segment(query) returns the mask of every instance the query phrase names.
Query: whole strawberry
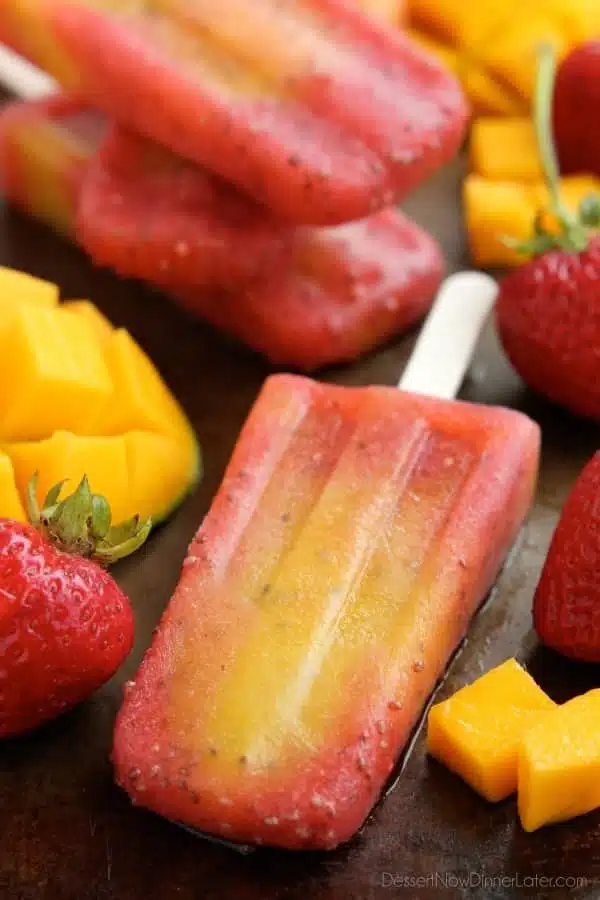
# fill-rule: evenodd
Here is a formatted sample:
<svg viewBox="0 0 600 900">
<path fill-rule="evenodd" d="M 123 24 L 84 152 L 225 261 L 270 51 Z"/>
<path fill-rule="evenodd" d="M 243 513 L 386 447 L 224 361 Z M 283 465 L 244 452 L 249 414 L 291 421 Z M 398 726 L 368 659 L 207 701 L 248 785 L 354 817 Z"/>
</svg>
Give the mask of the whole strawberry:
<svg viewBox="0 0 600 900">
<path fill-rule="evenodd" d="M 144 542 L 150 528 L 150 522 L 140 523 L 137 518 L 112 528 L 108 503 L 103 497 L 92 494 L 85 476 L 77 490 L 61 502 L 57 502 L 62 484 L 50 490 L 41 513 L 37 506 L 34 478 L 29 491 L 31 525 L 0 518 L 0 737 L 17 735 L 29 730 L 67 710 L 86 698 L 112 676 L 131 649 L 134 630 L 132 610 L 127 598 L 102 566 L 130 553 Z"/>
<path fill-rule="evenodd" d="M 536 631 L 544 644 L 565 655 L 579 660 L 600 662 L 600 580 L 598 576 L 600 569 L 600 452 L 598 452 L 581 473 L 567 500 L 553 538 L 534 600 L 533 614 Z"/>
<path fill-rule="evenodd" d="M 600 198 L 588 197 L 583 202 L 577 216 L 565 207 L 558 192 L 558 172 L 550 135 L 550 117 L 554 63 L 552 52 L 546 48 L 542 54 L 539 73 L 536 121 L 540 151 L 551 196 L 551 211 L 559 229 L 545 230 L 543 216 L 538 221 L 535 235 L 523 249 L 534 257 L 508 276 L 502 283 L 496 307 L 496 319 L 499 336 L 510 360 L 525 382 L 539 393 L 581 415 L 600 420 L 600 239 L 596 231 L 600 221 Z"/>
<path fill-rule="evenodd" d="M 595 40 L 579 45 L 563 60 L 558 70 L 554 95 L 554 124 L 556 144 L 561 169 L 565 174 L 581 172 L 600 175 L 600 131 L 596 125 L 600 114 L 600 41 Z"/>
</svg>

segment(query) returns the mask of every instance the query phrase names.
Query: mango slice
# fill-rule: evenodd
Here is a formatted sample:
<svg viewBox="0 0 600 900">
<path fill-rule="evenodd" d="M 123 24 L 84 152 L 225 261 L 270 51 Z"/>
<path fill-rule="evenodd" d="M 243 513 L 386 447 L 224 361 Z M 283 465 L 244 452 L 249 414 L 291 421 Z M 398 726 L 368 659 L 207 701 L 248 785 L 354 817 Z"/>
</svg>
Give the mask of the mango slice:
<svg viewBox="0 0 600 900">
<path fill-rule="evenodd" d="M 23 497 L 33 473 L 38 472 L 38 499 L 41 504 L 49 488 L 63 479 L 69 479 L 65 488 L 67 493 L 75 488 L 83 474 L 87 474 L 92 490 L 107 497 L 110 503 L 114 522 L 118 522 L 135 514 L 129 495 L 129 478 L 126 449 L 124 437 L 84 437 L 65 431 L 57 431 L 47 440 L 16 443 L 5 445 L 4 450 L 12 461 L 17 488 Z"/>
<path fill-rule="evenodd" d="M 549 200 L 548 191 L 542 182 L 492 181 L 472 173 L 463 182 L 463 205 L 471 256 L 475 264 L 482 267 L 508 267 L 523 263 L 526 257 L 504 242 L 505 237 L 522 243 L 532 236 L 537 214 L 547 209 Z M 586 196 L 595 193 L 600 195 L 600 180 L 591 176 L 571 176 L 560 179 L 560 190 L 566 205 L 574 211 Z M 552 221 L 545 221 L 544 225 L 552 228 Z"/>
<path fill-rule="evenodd" d="M 409 37 L 428 51 L 453 72 L 457 73 L 459 68 L 459 56 L 456 50 L 440 41 L 413 28 L 408 28 L 405 32 Z"/>
<path fill-rule="evenodd" d="M 473 116 L 514 116 L 525 115 L 528 110 L 528 103 L 508 86 L 498 81 L 486 68 L 484 64 L 470 57 L 468 53 L 414 27 L 410 27 L 405 31 L 410 37 L 436 57 L 441 63 L 460 77 L 462 85 L 471 106 Z"/>
<path fill-rule="evenodd" d="M 70 300 L 63 303 L 61 309 L 84 319 L 92 326 L 98 340 L 103 344 L 109 339 L 114 330 L 111 322 L 98 309 L 95 305 L 88 300 Z"/>
<path fill-rule="evenodd" d="M 22 522 L 27 521 L 27 517 L 16 486 L 14 469 L 10 458 L 4 454 L 0 454 L 0 517 L 13 519 Z"/>
<path fill-rule="evenodd" d="M 46 309 L 27 305 L 14 310 L 8 325 L 0 330 L 0 440 L 40 440 L 58 429 L 77 431 L 80 425 L 97 410 L 106 407 L 113 396 L 113 386 L 105 360 L 92 328 L 85 320 L 65 313 L 59 309 Z"/>
<path fill-rule="evenodd" d="M 191 466 L 195 463 L 197 472 L 197 460 L 191 460 L 174 437 L 138 431 L 125 433 L 124 438 L 128 478 L 129 506 L 137 511 L 142 518 L 150 516 L 155 523 L 165 518 L 189 490 Z"/>
<path fill-rule="evenodd" d="M 458 67 L 458 74 L 461 79 L 463 87 L 472 107 L 475 116 L 488 116 L 492 115 L 505 116 L 514 116 L 525 115 L 528 109 L 528 105 L 516 92 L 506 85 L 498 82 L 486 69 L 484 65 L 468 60 L 463 60 Z"/>
<path fill-rule="evenodd" d="M 600 4 L 595 0 L 530 0 L 525 4 L 517 0 L 485 0 L 479 3 L 461 2 L 457 0 L 410 0 L 409 11 L 412 27 L 427 36 L 454 49 L 459 54 L 461 65 L 458 70 L 466 92 L 476 112 L 513 115 L 526 114 L 531 106 L 535 76 L 537 48 L 542 41 L 551 43 L 560 59 L 580 42 L 597 37 L 600 33 Z"/>
<path fill-rule="evenodd" d="M 596 689 L 576 698 L 548 713 L 522 735 L 518 764 L 518 811 L 523 828 L 530 832 L 550 823 L 565 821 L 600 807 L 600 731 L 597 726 L 600 719 L 600 690 Z"/>
<path fill-rule="evenodd" d="M 543 180 L 542 171 L 533 124 L 529 117 L 510 117 L 506 118 L 484 117 L 473 123 L 470 139 L 470 165 L 473 172 L 492 181 L 539 182 Z"/>
<path fill-rule="evenodd" d="M 155 366 L 125 329 L 117 329 L 104 347 L 106 361 L 113 382 L 118 403 L 111 404 L 110 408 L 102 411 L 101 420 L 96 423 L 103 434 L 117 434 L 131 428 L 176 435 L 189 426 L 179 406 L 168 389 Z"/>
<path fill-rule="evenodd" d="M 40 503 L 52 485 L 67 478 L 73 487 L 87 473 L 93 491 L 107 496 L 115 522 L 139 514 L 155 523 L 166 517 L 200 478 L 200 452 L 192 426 L 149 358 L 125 330 L 116 328 L 89 300 L 73 300 L 60 304 L 58 287 L 23 273 L 0 267 L 0 440 L 4 452 L 0 454 L 0 516 L 25 520 L 24 506 L 28 482 L 37 471 Z"/>
<path fill-rule="evenodd" d="M 520 740 L 525 730 L 537 721 L 544 722 L 544 716 L 556 708 L 554 703 L 514 659 L 509 659 L 448 699 L 432 707 L 428 716 L 427 731 L 427 747 L 429 753 L 461 777 L 487 800 L 494 802 L 504 799 L 516 790 Z"/>
<path fill-rule="evenodd" d="M 56 285 L 21 271 L 0 266 L 0 315 L 4 315 L 5 310 L 13 309 L 22 303 L 29 304 L 48 309 L 55 307 L 59 301 L 59 289 Z"/>
</svg>

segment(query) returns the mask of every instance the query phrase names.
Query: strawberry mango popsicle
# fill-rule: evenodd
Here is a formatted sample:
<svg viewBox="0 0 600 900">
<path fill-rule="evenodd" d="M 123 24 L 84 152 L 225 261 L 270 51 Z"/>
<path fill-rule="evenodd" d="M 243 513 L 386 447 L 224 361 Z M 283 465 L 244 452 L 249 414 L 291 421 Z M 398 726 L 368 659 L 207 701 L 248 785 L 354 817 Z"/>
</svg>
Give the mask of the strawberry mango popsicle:
<svg viewBox="0 0 600 900">
<path fill-rule="evenodd" d="M 269 377 L 245 425 L 219 491 L 188 552 L 178 586 L 134 681 L 129 684 L 117 723 L 113 755 L 118 780 L 135 802 L 177 821 L 228 840 L 298 849 L 330 849 L 349 839 L 365 821 L 407 741 L 427 699 L 494 578 L 530 504 L 536 474 L 539 442 L 538 426 L 519 413 L 379 387 L 342 388 L 287 374 Z"/>
<path fill-rule="evenodd" d="M 71 88 L 79 90 L 114 119 L 223 177 L 283 218 L 304 224 L 336 224 L 361 218 L 402 198 L 458 150 L 466 122 L 466 106 L 457 81 L 401 33 L 386 27 L 342 0 L 161 0 L 1 0 L 0 38 Z"/>
<path fill-rule="evenodd" d="M 267 226 L 268 216 L 256 207 L 257 227 L 252 227 L 249 202 L 200 169 L 114 126 L 101 153 L 96 133 L 102 131 L 104 119 L 79 100 L 56 97 L 46 101 L 16 104 L 0 116 L 0 174 L 6 196 L 26 211 L 79 240 L 95 261 L 164 288 L 192 311 L 274 361 L 307 369 L 354 358 L 409 327 L 425 313 L 440 282 L 443 265 L 440 251 L 434 240 L 399 212 L 387 210 L 350 225 L 319 229 Z M 229 291 L 213 289 L 215 283 L 236 279 L 249 282 Z M 256 258 L 271 260 L 258 277 L 254 269 Z M 203 283 L 212 281 L 212 290 L 203 289 Z M 222 189 L 223 203 L 216 202 Z"/>
<path fill-rule="evenodd" d="M 106 120 L 81 101 L 65 94 L 38 101 L 15 103 L 3 109 L 0 115 L 0 180 L 5 197 L 22 210 L 67 237 L 73 237 L 80 190 L 93 152 L 99 145 L 106 130 Z"/>
</svg>

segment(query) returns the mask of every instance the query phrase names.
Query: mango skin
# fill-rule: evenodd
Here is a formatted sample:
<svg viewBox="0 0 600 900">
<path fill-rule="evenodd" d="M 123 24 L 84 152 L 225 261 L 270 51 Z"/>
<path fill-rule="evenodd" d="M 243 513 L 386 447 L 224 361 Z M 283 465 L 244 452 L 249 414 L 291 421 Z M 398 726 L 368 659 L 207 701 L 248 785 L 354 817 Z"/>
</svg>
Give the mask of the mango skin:
<svg viewBox="0 0 600 900">
<path fill-rule="evenodd" d="M 38 471 L 38 499 L 41 504 L 51 485 L 68 478 L 67 492 L 87 473 L 93 490 L 108 497 L 115 523 L 137 514 L 156 523 L 167 517 L 199 480 L 201 473 L 200 449 L 191 425 L 150 359 L 124 329 L 116 329 L 89 300 L 74 300 L 60 304 L 58 287 L 28 274 L 0 267 L 0 444 L 0 516 L 26 521 L 24 506 L 29 479 Z"/>
<path fill-rule="evenodd" d="M 525 831 L 532 832 L 545 825 L 564 821 L 582 815 L 600 807 L 600 733 L 597 726 L 600 716 L 600 690 L 596 689 L 574 699 L 551 712 L 525 732 L 521 742 L 518 765 L 518 808 L 521 824 Z"/>
<path fill-rule="evenodd" d="M 516 792 L 518 763 L 519 741 L 525 729 L 555 708 L 555 704 L 537 685 L 528 673 L 513 659 L 509 659 L 444 701 L 433 706 L 428 715 L 427 732 L 427 749 L 431 755 L 465 780 L 473 789 L 490 802 L 497 802 Z"/>
</svg>

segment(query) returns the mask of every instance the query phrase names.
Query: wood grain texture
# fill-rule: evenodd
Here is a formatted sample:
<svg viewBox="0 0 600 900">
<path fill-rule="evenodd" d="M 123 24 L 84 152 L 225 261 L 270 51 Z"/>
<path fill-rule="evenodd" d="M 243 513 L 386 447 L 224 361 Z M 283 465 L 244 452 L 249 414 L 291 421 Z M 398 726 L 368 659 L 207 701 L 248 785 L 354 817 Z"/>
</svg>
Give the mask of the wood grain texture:
<svg viewBox="0 0 600 900">
<path fill-rule="evenodd" d="M 490 807 L 447 771 L 427 759 L 419 736 L 401 775 L 364 830 L 351 844 L 329 855 L 261 851 L 245 856 L 195 837 L 153 815 L 133 808 L 113 783 L 108 757 L 112 727 L 124 680 L 133 674 L 177 579 L 186 548 L 216 489 L 240 427 L 268 369 L 258 358 L 185 315 L 161 297 L 93 269 L 81 254 L 15 213 L 4 211 L 0 220 L 0 262 L 58 281 L 65 295 L 90 298 L 117 323 L 127 326 L 151 355 L 190 415 L 205 449 L 206 476 L 200 488 L 135 557 L 116 568 L 117 579 L 132 598 L 137 620 L 137 644 L 126 666 L 113 681 L 80 708 L 28 738 L 0 744 L 0 900 L 265 900 L 369 900 L 382 897 L 433 898 L 600 897 L 600 814 L 528 835 L 518 827 L 514 801 Z M 488 403 L 503 403 L 525 410 L 543 425 L 543 465 L 536 507 L 491 599 L 477 619 L 438 696 L 445 696 L 504 658 L 516 654 L 557 701 L 600 684 L 600 668 L 574 665 L 538 648 L 531 631 L 530 604 L 540 567 L 560 507 L 580 467 L 600 443 L 599 426 L 575 420 L 529 394 L 505 364 L 492 332 L 488 328 L 463 397 Z M 459 165 L 440 174 L 405 207 L 440 238 L 453 269 L 466 264 L 459 214 Z M 357 365 L 323 374 L 326 378 L 348 384 L 395 383 L 414 341 L 413 333 Z M 578 888 L 542 880 L 569 876 L 585 880 Z"/>
</svg>

